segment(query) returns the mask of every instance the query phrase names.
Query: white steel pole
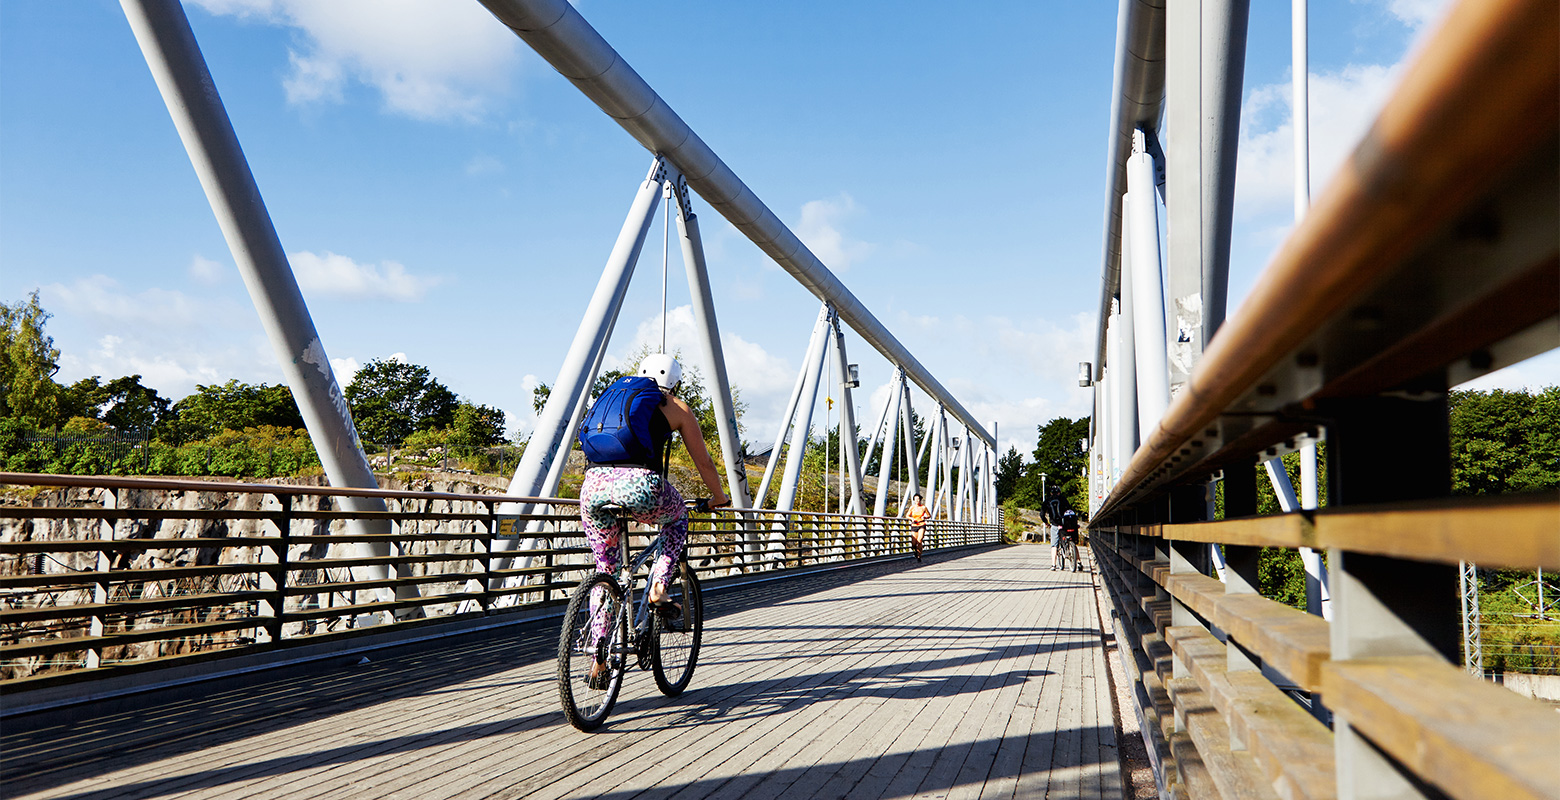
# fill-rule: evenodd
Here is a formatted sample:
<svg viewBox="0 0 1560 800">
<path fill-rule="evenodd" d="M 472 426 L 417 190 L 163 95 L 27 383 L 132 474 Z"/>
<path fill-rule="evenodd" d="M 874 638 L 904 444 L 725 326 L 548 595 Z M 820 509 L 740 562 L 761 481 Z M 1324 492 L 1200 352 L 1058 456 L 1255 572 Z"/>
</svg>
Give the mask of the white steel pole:
<svg viewBox="0 0 1560 800">
<path fill-rule="evenodd" d="M 1292 57 L 1294 156 L 1294 199 L 1295 221 L 1297 225 L 1307 213 L 1310 199 L 1309 173 L 1308 16 L 1307 0 L 1292 0 Z M 1300 548 L 1307 577 L 1307 611 L 1328 620 L 1332 620 L 1330 590 L 1326 565 L 1319 553 L 1310 548 Z M 1316 438 L 1305 436 L 1300 446 L 1301 477 L 1301 508 L 1307 510 L 1318 509 L 1319 500 Z"/>
<path fill-rule="evenodd" d="M 912 496 L 920 493 L 918 470 L 919 466 L 919 457 L 914 440 L 912 397 L 908 382 L 902 386 L 904 395 L 901 417 L 903 421 L 904 450 L 907 463 L 906 471 L 908 487 L 906 496 Z M 901 497 L 900 516 L 907 510 L 907 505 Z"/>
<path fill-rule="evenodd" d="M 941 444 L 941 434 L 943 411 L 940 406 L 937 413 L 932 420 L 932 428 L 925 442 L 930 454 L 928 462 L 928 468 L 926 493 L 926 501 L 933 518 L 936 518 L 937 504 L 937 496 L 940 489 L 939 477 Z"/>
<path fill-rule="evenodd" d="M 678 210 L 677 219 L 686 273 L 689 283 L 695 321 L 703 347 L 706 367 L 711 381 L 710 391 L 716 414 L 716 427 L 727 475 L 729 494 L 735 508 L 748 508 L 751 502 L 736 417 L 717 320 L 697 216 L 692 211 L 684 179 L 678 174 L 674 189 Z"/>
<path fill-rule="evenodd" d="M 1294 143 L 1294 197 L 1295 219 L 1297 223 L 1304 217 L 1309 205 L 1309 137 L 1308 92 L 1308 17 L 1307 0 L 1292 0 L 1292 92 Z"/>
<path fill-rule="evenodd" d="M 1135 234 L 1139 220 L 1132 215 L 1133 192 L 1123 194 L 1123 263 L 1129 267 L 1121 272 L 1119 313 L 1112 322 L 1119 325 L 1112 362 L 1115 367 L 1112 376 L 1112 384 L 1117 394 L 1115 398 L 1115 449 L 1116 475 L 1124 470 L 1148 429 L 1141 428 L 1138 375 L 1139 368 L 1136 308 L 1138 303 L 1153 301 L 1152 294 L 1146 299 L 1140 297 L 1133 267 Z"/>
<path fill-rule="evenodd" d="M 849 513 L 862 513 L 862 477 L 860 456 L 856 431 L 851 380 L 842 327 L 836 316 L 833 327 L 833 337 L 839 369 L 842 408 L 840 428 L 840 441 L 850 482 Z"/>
<path fill-rule="evenodd" d="M 181 5 L 174 0 L 122 0 L 121 6 L 196 173 L 254 305 L 326 473 L 333 485 L 344 488 L 377 489 L 379 485 L 362 451 L 354 422 L 249 165 Z M 353 512 L 383 512 L 388 509 L 381 498 L 339 497 L 341 509 Z M 348 520 L 347 531 L 353 535 L 391 533 L 389 520 Z M 392 554 L 388 542 L 354 544 L 358 557 L 384 557 Z M 375 565 L 351 568 L 359 579 L 383 580 L 391 576 L 388 566 Z M 415 585 L 396 589 L 397 598 L 417 597 Z M 375 593 L 386 600 L 392 593 L 383 588 Z"/>
<path fill-rule="evenodd" d="M 552 469 L 561 444 L 572 431 L 569 425 L 595 378 L 594 369 L 598 366 L 611 334 L 660 198 L 664 173 L 660 159 L 656 157 L 637 192 L 558 375 L 507 490 L 509 496 L 540 497 L 554 493 L 561 470 Z M 494 553 L 534 549 L 536 539 L 497 538 L 490 544 Z M 535 504 L 503 503 L 495 509 L 500 516 L 514 516 L 531 512 Z M 494 561 L 492 569 L 508 569 L 513 560 L 505 556 Z M 563 449 L 563 457 L 567 459 L 568 449 Z"/>
<path fill-rule="evenodd" d="M 892 406 L 891 398 L 885 400 L 885 404 L 869 439 L 869 443 L 864 455 L 863 469 L 869 463 L 878 445 L 885 426 L 889 419 L 888 415 Z M 896 367 L 890 380 L 890 385 L 896 385 L 901 375 Z M 880 458 L 879 476 L 882 471 Z"/>
<path fill-rule="evenodd" d="M 762 507 L 766 497 L 768 489 L 780 460 L 782 448 L 791 429 L 805 386 L 810 369 L 823 345 L 823 333 L 827 324 L 828 306 L 826 302 L 821 307 L 798 373 L 797 379 L 786 410 L 781 419 L 761 483 L 754 501 L 755 507 Z"/>
<path fill-rule="evenodd" d="M 886 514 L 887 501 L 889 486 L 893 478 L 893 467 L 898 436 L 900 408 L 903 396 L 902 391 L 903 373 L 896 369 L 894 386 L 891 390 L 890 404 L 885 418 L 887 422 L 878 473 L 878 491 L 875 499 L 873 515 L 881 517 Z"/>
<path fill-rule="evenodd" d="M 1169 402 L 1169 381 L 1163 286 L 1160 265 L 1160 249 L 1152 157 L 1147 153 L 1144 133 L 1140 130 L 1134 133 L 1134 152 L 1128 163 L 1128 182 L 1131 202 L 1127 230 L 1132 237 L 1133 324 L 1138 392 L 1139 436 L 1149 436 L 1165 413 Z"/>
<path fill-rule="evenodd" d="M 827 332 L 833 313 L 828 313 L 824 320 L 825 327 L 820 333 L 818 345 L 813 351 L 813 361 L 806 365 L 805 383 L 790 438 L 791 444 L 786 456 L 786 467 L 774 510 L 788 511 L 793 510 L 806 448 L 809 444 L 812 416 L 816 406 L 819 387 L 822 380 L 828 350 L 822 338 Z"/>
<path fill-rule="evenodd" d="M 545 491 L 544 481 L 561 442 L 569 432 L 567 423 L 582 394 L 587 393 L 594 378 L 589 373 L 615 322 L 661 196 L 662 164 L 657 157 L 640 186 L 556 380 L 508 489 L 509 496 L 540 497 Z M 518 511 L 500 506 L 501 514 Z"/>
</svg>

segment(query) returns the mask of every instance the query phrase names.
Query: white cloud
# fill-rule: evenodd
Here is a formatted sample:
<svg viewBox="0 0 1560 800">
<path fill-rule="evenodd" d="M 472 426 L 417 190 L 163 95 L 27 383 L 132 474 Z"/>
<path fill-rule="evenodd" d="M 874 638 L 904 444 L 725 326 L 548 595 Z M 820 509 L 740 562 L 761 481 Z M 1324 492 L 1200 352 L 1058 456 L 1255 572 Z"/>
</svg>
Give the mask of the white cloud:
<svg viewBox="0 0 1560 800">
<path fill-rule="evenodd" d="M 295 30 L 297 46 L 288 52 L 292 69 L 283 82 L 290 103 L 341 102 L 347 85 L 354 80 L 378 90 L 387 111 L 418 119 L 471 121 L 483 117 L 495 96 L 502 94 L 522 55 L 518 38 L 477 3 L 426 0 L 194 0 L 212 14 L 233 16 Z"/>
<path fill-rule="evenodd" d="M 1420 30 L 1442 18 L 1451 5 L 1450 0 L 1386 0 L 1387 10 L 1412 30 Z"/>
<path fill-rule="evenodd" d="M 141 326 L 162 329 L 173 327 L 189 327 L 206 320 L 211 312 L 209 304 L 178 291 L 153 288 L 137 293 L 127 292 L 114 278 L 99 274 L 76 280 L 71 285 L 53 284 L 41 288 L 50 305 L 77 315 L 89 317 L 99 322 L 131 327 Z"/>
<path fill-rule="evenodd" d="M 322 256 L 306 250 L 288 255 L 300 288 L 309 293 L 359 299 L 383 299 L 404 302 L 420 300 L 428 289 L 439 283 L 439 279 L 422 277 L 410 274 L 400 262 L 385 261 L 378 265 L 357 263 L 351 258 L 326 251 Z"/>
<path fill-rule="evenodd" d="M 192 280 L 205 285 L 214 285 L 220 283 L 226 276 L 228 271 L 225 264 L 205 258 L 197 254 L 193 256 L 192 261 L 188 269 L 188 273 Z"/>
<path fill-rule="evenodd" d="M 845 271 L 854 263 L 868 256 L 876 249 L 876 245 L 847 237 L 840 229 L 841 224 L 856 214 L 856 205 L 850 194 L 842 193 L 834 198 L 809 201 L 803 205 L 800 220 L 795 228 L 796 234 L 819 259 L 831 270 L 837 272 Z"/>
<path fill-rule="evenodd" d="M 361 364 L 354 358 L 348 357 L 346 358 L 331 358 L 330 361 L 335 378 L 340 387 L 344 388 L 351 383 L 356 373 L 361 369 Z"/>
<path fill-rule="evenodd" d="M 1310 171 L 1312 196 L 1319 194 L 1354 148 L 1384 104 L 1402 71 L 1399 65 L 1350 65 L 1335 73 L 1311 73 L 1308 84 L 1310 124 Z M 1243 218 L 1292 209 L 1294 180 L 1294 131 L 1291 83 L 1285 82 L 1256 87 L 1245 102 L 1237 174 L 1237 213 Z"/>
<path fill-rule="evenodd" d="M 483 154 L 479 154 L 468 161 L 465 166 L 465 173 L 469 176 L 477 176 L 502 173 L 505 169 L 504 163 L 495 157 Z"/>
</svg>

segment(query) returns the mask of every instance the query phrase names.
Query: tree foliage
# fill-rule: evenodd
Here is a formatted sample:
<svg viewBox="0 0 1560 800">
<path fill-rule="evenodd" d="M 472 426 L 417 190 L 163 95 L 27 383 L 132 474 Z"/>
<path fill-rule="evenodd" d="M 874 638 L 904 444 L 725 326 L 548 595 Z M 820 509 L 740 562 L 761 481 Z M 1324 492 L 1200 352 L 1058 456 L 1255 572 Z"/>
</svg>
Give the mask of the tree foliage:
<svg viewBox="0 0 1560 800">
<path fill-rule="evenodd" d="M 360 435 L 366 443 L 400 443 L 417 430 L 432 430 L 446 427 L 453 423 L 458 402 L 456 395 L 433 377 L 427 367 L 391 359 L 374 359 L 359 370 L 344 392 Z"/>
<path fill-rule="evenodd" d="M 144 437 L 160 432 L 176 418 L 171 403 L 154 389 L 141 385 L 141 375 L 132 375 L 114 379 L 104 383 L 99 375 L 77 381 L 60 392 L 59 415 L 68 419 L 87 418 L 101 421 L 120 435 Z"/>
<path fill-rule="evenodd" d="M 1057 486 L 1066 495 L 1075 509 L 1088 509 L 1087 485 L 1082 472 L 1087 464 L 1087 454 L 1080 443 L 1088 438 L 1090 419 L 1086 416 L 1077 419 L 1058 417 L 1037 428 L 1037 443 L 1030 463 L 1022 465 L 1010 495 L 1003 495 L 999 487 L 999 497 L 1010 498 L 1016 506 L 1039 510 L 1050 486 Z"/>
<path fill-rule="evenodd" d="M 1001 501 L 1006 501 L 1012 498 L 1022 476 L 1023 462 L 1022 455 L 1017 451 L 1016 447 L 1010 446 L 1010 450 L 998 460 L 996 479 L 996 488 L 997 496 Z"/>
<path fill-rule="evenodd" d="M 1453 494 L 1467 495 L 1536 492 L 1560 486 L 1560 385 L 1532 393 L 1502 390 L 1481 391 L 1453 391 L 1449 399 Z"/>
<path fill-rule="evenodd" d="M 304 422 L 289 388 L 285 385 L 247 384 L 234 379 L 220 385 L 198 385 L 195 392 L 174 404 L 173 411 L 177 418 L 178 439 L 206 439 L 227 430 L 241 431 L 248 428 L 304 428 Z"/>
<path fill-rule="evenodd" d="M 60 353 L 44 330 L 45 324 L 51 315 L 40 306 L 38 292 L 33 291 L 26 302 L 12 304 L 0 303 L 0 417 L 19 419 L 36 428 L 52 428 L 60 423 L 58 405 L 59 386 L 53 382 L 53 375 L 57 372 Z"/>
</svg>

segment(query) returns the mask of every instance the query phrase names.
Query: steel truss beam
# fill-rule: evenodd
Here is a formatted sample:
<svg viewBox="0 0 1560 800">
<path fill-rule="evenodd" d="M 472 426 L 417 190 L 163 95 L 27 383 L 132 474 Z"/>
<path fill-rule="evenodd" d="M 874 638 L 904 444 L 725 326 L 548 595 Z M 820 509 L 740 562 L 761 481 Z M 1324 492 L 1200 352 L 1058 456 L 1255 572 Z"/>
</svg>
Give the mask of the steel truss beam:
<svg viewBox="0 0 1560 800">
<path fill-rule="evenodd" d="M 683 172 L 689 186 L 819 299 L 833 304 L 838 316 L 932 397 L 946 406 L 981 438 L 994 445 L 992 437 L 939 381 L 931 374 L 670 107 L 567 0 L 482 0 L 484 6 L 651 152 L 663 156 Z"/>
</svg>

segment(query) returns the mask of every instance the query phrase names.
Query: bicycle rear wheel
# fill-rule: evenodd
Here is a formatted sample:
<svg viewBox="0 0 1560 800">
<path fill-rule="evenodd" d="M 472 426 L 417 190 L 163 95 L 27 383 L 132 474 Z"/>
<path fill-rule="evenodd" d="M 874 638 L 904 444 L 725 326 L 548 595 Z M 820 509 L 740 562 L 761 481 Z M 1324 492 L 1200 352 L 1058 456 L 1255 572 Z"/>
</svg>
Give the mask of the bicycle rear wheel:
<svg viewBox="0 0 1560 800">
<path fill-rule="evenodd" d="M 682 607 L 682 616 L 675 620 L 667 620 L 655 613 L 650 646 L 652 670 L 657 687 L 665 696 L 677 696 L 688 686 L 696 665 L 702 637 L 702 592 L 696 574 L 684 560 L 678 567 L 668 588 L 670 597 Z"/>
<path fill-rule="evenodd" d="M 1081 567 L 1076 543 L 1069 540 L 1064 544 L 1063 553 L 1063 565 L 1064 569 L 1068 569 L 1070 564 L 1070 571 L 1078 571 Z"/>
<path fill-rule="evenodd" d="M 583 732 L 593 730 L 604 721 L 615 703 L 626 668 L 625 656 L 628 638 L 628 616 L 622 593 L 614 579 L 605 573 L 596 573 L 576 589 L 567 608 L 560 635 L 557 666 L 559 694 L 565 716 L 572 725 Z"/>
</svg>

